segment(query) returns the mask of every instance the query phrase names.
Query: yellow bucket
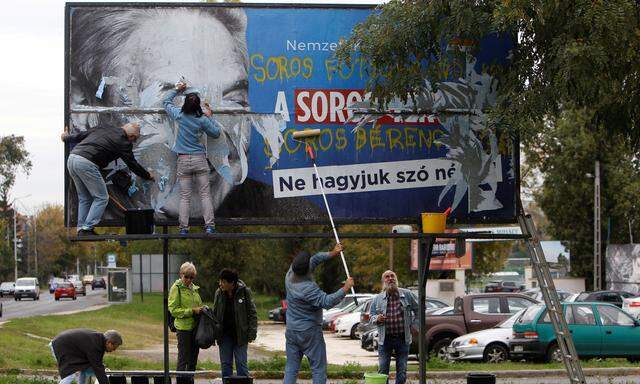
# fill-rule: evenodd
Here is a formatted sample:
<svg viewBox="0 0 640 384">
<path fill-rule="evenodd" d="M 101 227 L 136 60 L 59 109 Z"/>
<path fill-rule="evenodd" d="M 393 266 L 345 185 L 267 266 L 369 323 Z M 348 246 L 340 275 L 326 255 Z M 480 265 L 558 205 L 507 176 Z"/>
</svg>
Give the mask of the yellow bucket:
<svg viewBox="0 0 640 384">
<path fill-rule="evenodd" d="M 447 215 L 444 213 L 421 213 L 422 227 L 423 233 L 445 233 Z"/>
</svg>

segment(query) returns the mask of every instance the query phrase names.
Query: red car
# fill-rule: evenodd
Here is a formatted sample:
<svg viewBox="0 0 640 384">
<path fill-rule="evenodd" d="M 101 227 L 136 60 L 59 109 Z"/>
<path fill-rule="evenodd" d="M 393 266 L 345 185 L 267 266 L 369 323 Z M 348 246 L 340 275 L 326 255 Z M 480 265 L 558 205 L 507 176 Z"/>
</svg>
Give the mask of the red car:
<svg viewBox="0 0 640 384">
<path fill-rule="evenodd" d="M 74 285 L 70 282 L 63 282 L 58 284 L 55 290 L 54 296 L 56 301 L 60 300 L 62 298 L 71 298 L 76 301 L 76 291 Z"/>
</svg>

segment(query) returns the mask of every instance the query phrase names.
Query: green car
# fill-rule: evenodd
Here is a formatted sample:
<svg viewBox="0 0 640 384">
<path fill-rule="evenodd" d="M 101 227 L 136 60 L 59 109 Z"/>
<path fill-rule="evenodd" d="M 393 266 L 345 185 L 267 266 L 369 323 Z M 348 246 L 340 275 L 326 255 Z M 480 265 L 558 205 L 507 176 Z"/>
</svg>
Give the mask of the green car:
<svg viewBox="0 0 640 384">
<path fill-rule="evenodd" d="M 570 303 L 563 303 L 564 316 L 570 330 L 579 358 L 603 357 L 624 357 L 631 361 L 640 361 L 640 323 L 630 315 L 613 304 L 599 302 L 590 303 L 580 302 Z M 526 359 L 562 362 L 562 356 L 558 346 L 551 322 L 544 305 L 535 305 L 527 309 L 513 325 L 513 339 L 509 342 L 510 356 L 511 360 L 519 360 Z"/>
</svg>

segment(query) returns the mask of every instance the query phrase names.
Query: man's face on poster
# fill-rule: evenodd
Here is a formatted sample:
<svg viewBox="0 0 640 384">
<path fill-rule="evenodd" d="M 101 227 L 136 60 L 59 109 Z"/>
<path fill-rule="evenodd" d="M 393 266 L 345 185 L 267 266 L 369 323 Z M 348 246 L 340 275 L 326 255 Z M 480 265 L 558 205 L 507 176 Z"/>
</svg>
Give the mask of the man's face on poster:
<svg viewBox="0 0 640 384">
<path fill-rule="evenodd" d="M 108 77 L 101 101 L 113 107 L 161 108 L 164 97 L 180 80 L 186 81 L 189 87 L 197 89 L 202 101 L 210 103 L 214 110 L 221 105 L 228 108 L 242 108 L 248 106 L 248 88 L 244 26 L 241 33 L 234 33 L 215 14 L 194 9 L 178 8 L 156 9 L 146 17 L 141 19 L 116 49 L 114 59 L 110 61 L 103 75 Z M 179 198 L 179 188 L 175 182 L 176 156 L 171 151 L 178 125 L 163 114 L 130 114 L 119 116 L 119 123 L 136 122 L 141 124 L 141 136 L 135 149 L 136 157 L 145 168 L 156 171 L 158 178 L 166 176 L 166 183 L 162 191 L 156 183 L 148 193 L 153 206 L 170 217 L 177 217 Z M 216 120 L 223 126 L 224 132 L 218 140 L 207 138 L 208 155 L 213 164 L 228 164 L 233 182 L 238 184 L 246 173 L 246 151 L 251 128 L 247 118 L 239 116 L 216 116 Z M 218 207 L 233 185 L 222 178 L 216 171 L 209 175 L 214 207 Z M 192 215 L 200 211 L 198 198 L 192 200 Z M 173 102 L 180 107 L 183 100 L 179 96 Z"/>
</svg>

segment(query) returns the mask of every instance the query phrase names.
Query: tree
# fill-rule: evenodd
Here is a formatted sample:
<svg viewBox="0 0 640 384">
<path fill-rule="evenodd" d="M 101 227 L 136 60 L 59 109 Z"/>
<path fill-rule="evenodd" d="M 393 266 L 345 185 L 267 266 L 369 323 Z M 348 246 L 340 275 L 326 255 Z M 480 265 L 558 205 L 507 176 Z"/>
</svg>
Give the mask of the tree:
<svg viewBox="0 0 640 384">
<path fill-rule="evenodd" d="M 0 207 L 6 208 L 8 204 L 8 199 L 10 191 L 14 184 L 18 171 L 24 172 L 28 174 L 32 166 L 32 164 L 29 158 L 29 154 L 25 148 L 23 136 L 19 136 L 9 135 L 0 137 Z"/>
<path fill-rule="evenodd" d="M 500 80 L 500 94 L 493 116 L 493 121 L 514 128 L 526 143 L 544 131 L 543 116 L 555 116 L 566 107 L 585 108 L 594 112 L 589 129 L 596 132 L 601 125 L 611 132 L 620 132 L 627 136 L 636 148 L 640 143 L 640 132 L 637 128 L 640 117 L 640 12 L 637 2 L 632 0 L 614 0 L 605 2 L 575 1 L 570 2 L 513 0 L 468 1 L 464 0 L 392 0 L 355 27 L 351 36 L 338 50 L 338 56 L 344 65 L 359 54 L 369 65 L 367 88 L 383 107 L 394 97 L 405 99 L 430 91 L 425 79 L 434 87 L 443 77 L 438 65 L 428 65 L 435 60 L 442 62 L 458 59 L 449 53 L 456 47 L 446 42 L 461 41 L 476 48 L 483 37 L 493 33 L 512 35 L 517 42 L 510 65 L 493 67 L 492 74 Z M 474 50 L 462 52 L 459 43 L 458 56 Z"/>
<path fill-rule="evenodd" d="M 481 276 L 490 273 L 500 271 L 502 270 L 508 257 L 509 256 L 512 244 L 507 241 L 496 241 L 492 242 L 479 242 L 473 243 L 474 248 L 473 261 L 473 267 L 472 274 L 476 276 Z"/>
</svg>

